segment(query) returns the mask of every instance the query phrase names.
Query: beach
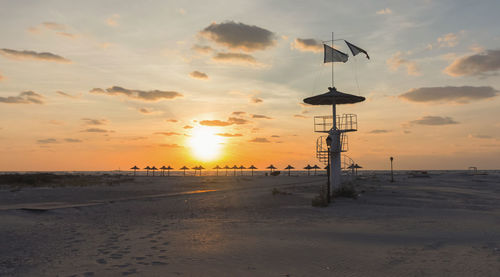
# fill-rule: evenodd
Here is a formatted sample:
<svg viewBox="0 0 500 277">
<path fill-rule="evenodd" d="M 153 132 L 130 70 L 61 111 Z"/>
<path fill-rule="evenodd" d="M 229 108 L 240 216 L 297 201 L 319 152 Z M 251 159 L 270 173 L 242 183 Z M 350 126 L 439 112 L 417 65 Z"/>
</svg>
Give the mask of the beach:
<svg viewBox="0 0 500 277">
<path fill-rule="evenodd" d="M 326 184 L 326 176 L 268 176 L 108 177 L 101 184 L 57 187 L 44 186 L 34 187 L 2 186 L 0 190 L 0 276 L 303 276 L 497 276 L 500 268 L 500 172 L 490 172 L 484 176 L 451 171 L 436 173 L 430 172 L 429 177 L 415 178 L 405 172 L 396 175 L 394 184 L 387 173 L 362 174 L 353 181 L 359 194 L 357 198 L 336 198 L 327 208 L 313 207 L 310 202 Z"/>
</svg>

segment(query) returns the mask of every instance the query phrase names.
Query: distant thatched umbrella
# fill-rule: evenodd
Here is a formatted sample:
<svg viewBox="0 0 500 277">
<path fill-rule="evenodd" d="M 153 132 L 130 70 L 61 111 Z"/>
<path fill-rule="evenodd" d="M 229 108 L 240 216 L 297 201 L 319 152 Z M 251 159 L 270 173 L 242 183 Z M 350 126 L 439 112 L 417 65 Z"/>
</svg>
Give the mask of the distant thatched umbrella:
<svg viewBox="0 0 500 277">
<path fill-rule="evenodd" d="M 251 174 L 253 177 L 253 170 L 256 169 L 258 169 L 253 165 L 252 165 L 248 168 L 251 169 Z"/>
<path fill-rule="evenodd" d="M 354 164 L 352 164 L 346 168 L 351 169 L 351 172 L 353 176 L 355 173 L 355 168 L 356 168 Z"/>
<path fill-rule="evenodd" d="M 236 176 L 236 170 L 240 168 L 239 167 L 235 165 L 230 169 L 233 169 L 234 176 Z"/>
<path fill-rule="evenodd" d="M 196 166 L 191 169 L 195 170 L 194 176 L 196 176 L 197 169 L 198 170 L 200 169 L 198 168 L 200 167 Z"/>
<path fill-rule="evenodd" d="M 226 176 L 228 176 L 228 170 L 231 169 L 227 164 L 226 166 L 224 166 L 225 171 L 226 169 Z"/>
<path fill-rule="evenodd" d="M 291 168 L 292 169 L 294 169 L 294 167 L 290 165 L 288 165 L 285 169 L 289 171 L 288 174 L 289 177 L 290 175 Z"/>
<path fill-rule="evenodd" d="M 149 171 L 150 169 L 151 171 L 151 167 L 148 166 L 143 169 L 147 170 L 147 177 L 149 173 Z"/>
<path fill-rule="evenodd" d="M 200 177 L 202 174 L 202 170 L 206 169 L 204 167 L 200 165 L 199 167 L 198 165 L 198 169 L 200 172 Z"/>
<path fill-rule="evenodd" d="M 312 168 L 313 170 L 314 168 L 314 174 L 316 177 L 316 170 L 321 168 L 319 166 L 315 164 Z"/>
<path fill-rule="evenodd" d="M 363 168 L 357 164 L 354 165 L 355 169 L 355 173 L 357 176 L 357 172 L 359 168 Z"/>
<path fill-rule="evenodd" d="M 151 169 L 153 173 L 153 177 L 155 172 L 157 170 L 158 170 L 154 165 Z"/>
<path fill-rule="evenodd" d="M 310 171 L 313 167 L 312 168 L 309 164 L 305 167 L 303 168 L 306 169 L 308 172 L 308 176 L 310 176 Z"/>
<path fill-rule="evenodd" d="M 174 169 L 170 166 L 169 166 L 166 168 L 168 176 L 170 176 L 170 170 Z"/>
<path fill-rule="evenodd" d="M 183 166 L 183 167 L 179 169 L 183 170 L 184 174 L 183 173 L 184 177 L 186 174 L 186 170 L 190 169 L 189 168 L 185 166 Z"/>
<path fill-rule="evenodd" d="M 217 166 L 212 169 L 216 169 L 216 176 L 218 176 L 218 170 L 222 168 L 218 165 L 215 165 Z"/>
<path fill-rule="evenodd" d="M 271 164 L 271 165 L 266 168 L 269 169 L 270 169 L 271 173 L 272 173 L 275 168 L 276 170 L 276 167 L 275 166 Z"/>
<path fill-rule="evenodd" d="M 135 166 L 130 169 L 134 170 L 134 176 L 136 176 L 136 170 L 140 169 L 136 166 Z"/>
<path fill-rule="evenodd" d="M 165 168 L 167 167 L 163 166 L 160 168 L 161 172 L 161 176 L 164 176 L 164 171 L 167 169 Z"/>
<path fill-rule="evenodd" d="M 245 169 L 247 169 L 242 165 L 241 164 L 239 168 L 240 170 L 240 174 L 243 175 L 243 174 L 242 170 Z"/>
</svg>

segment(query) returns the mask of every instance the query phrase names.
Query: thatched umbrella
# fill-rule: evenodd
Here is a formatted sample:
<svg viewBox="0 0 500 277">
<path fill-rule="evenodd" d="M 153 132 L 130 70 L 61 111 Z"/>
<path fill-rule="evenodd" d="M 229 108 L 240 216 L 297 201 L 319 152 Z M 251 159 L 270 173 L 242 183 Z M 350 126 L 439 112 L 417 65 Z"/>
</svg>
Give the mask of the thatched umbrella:
<svg viewBox="0 0 500 277">
<path fill-rule="evenodd" d="M 218 170 L 222 168 L 218 165 L 215 165 L 217 166 L 212 169 L 216 169 L 216 176 L 218 176 Z"/>
<path fill-rule="evenodd" d="M 183 168 L 179 168 L 184 171 L 184 175 L 183 173 L 184 177 L 186 174 L 186 170 L 190 169 L 189 168 L 185 166 L 181 167 Z"/>
<path fill-rule="evenodd" d="M 363 168 L 357 164 L 354 165 L 355 171 L 356 176 L 357 174 L 357 172 L 359 168 Z"/>
<path fill-rule="evenodd" d="M 231 169 L 227 164 L 224 168 L 226 171 L 226 176 L 228 176 L 228 170 Z"/>
<path fill-rule="evenodd" d="M 289 177 L 290 175 L 291 168 L 292 169 L 294 169 L 294 167 L 290 165 L 288 165 L 285 169 L 289 171 L 288 174 Z"/>
<path fill-rule="evenodd" d="M 204 167 L 200 165 L 199 167 L 198 165 L 198 169 L 200 172 L 200 177 L 202 174 L 202 170 L 206 169 Z"/>
<path fill-rule="evenodd" d="M 196 176 L 197 169 L 198 170 L 200 169 L 198 168 L 200 167 L 196 166 L 191 169 L 195 170 L 194 176 Z"/>
<path fill-rule="evenodd" d="M 136 170 L 140 169 L 136 166 L 135 166 L 130 169 L 134 170 L 134 176 L 136 176 Z"/>
<path fill-rule="evenodd" d="M 308 172 L 308 176 L 310 176 L 310 171 L 313 167 L 312 168 L 309 164 L 305 167 L 303 168 L 306 169 Z"/>
<path fill-rule="evenodd" d="M 276 170 L 276 167 L 275 166 L 271 164 L 271 165 L 266 168 L 269 169 L 270 169 L 271 173 L 272 173 L 275 168 Z"/>
<path fill-rule="evenodd" d="M 353 162 L 353 164 L 352 164 L 346 168 L 351 169 L 351 172 L 353 176 L 355 173 L 355 168 L 356 168 Z"/>
<path fill-rule="evenodd" d="M 230 169 L 233 169 L 234 176 L 236 176 L 236 170 L 240 168 L 239 167 L 235 165 Z"/>
<path fill-rule="evenodd" d="M 151 171 L 151 167 L 148 166 L 143 169 L 147 170 L 147 177 L 149 173 L 149 171 L 150 169 Z"/>
<path fill-rule="evenodd" d="M 240 165 L 240 168 L 239 166 L 241 177 L 243 174 L 242 170 L 245 169 L 247 169 L 242 165 Z"/>
<path fill-rule="evenodd" d="M 153 177 L 155 172 L 157 170 L 158 170 L 154 165 L 151 169 L 153 173 Z"/>
<path fill-rule="evenodd" d="M 253 165 L 252 165 L 248 168 L 252 170 L 251 171 L 252 173 L 251 173 L 253 177 L 253 171 L 254 169 L 258 169 Z"/>
<path fill-rule="evenodd" d="M 167 169 L 165 168 L 167 167 L 163 166 L 160 168 L 161 172 L 161 176 L 164 176 L 164 171 Z"/>
<path fill-rule="evenodd" d="M 315 164 L 312 168 L 313 170 L 314 168 L 314 174 L 316 177 L 316 173 L 317 169 L 321 169 L 320 168 L 319 166 Z"/>
<path fill-rule="evenodd" d="M 170 170 L 174 169 L 170 166 L 169 166 L 166 168 L 168 176 L 170 176 Z"/>
</svg>

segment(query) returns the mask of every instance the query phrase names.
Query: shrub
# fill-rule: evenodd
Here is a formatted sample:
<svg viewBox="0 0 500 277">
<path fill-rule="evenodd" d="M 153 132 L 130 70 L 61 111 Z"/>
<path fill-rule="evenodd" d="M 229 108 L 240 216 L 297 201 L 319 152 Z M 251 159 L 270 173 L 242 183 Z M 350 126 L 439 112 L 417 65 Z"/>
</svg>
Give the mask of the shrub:
<svg viewBox="0 0 500 277">
<path fill-rule="evenodd" d="M 312 199 L 311 205 L 314 207 L 327 207 L 328 205 L 328 197 L 326 188 L 323 186 L 322 186 L 319 192 L 319 195 L 318 195 Z"/>
<path fill-rule="evenodd" d="M 332 193 L 333 197 L 341 197 L 352 198 L 356 199 L 358 196 L 358 194 L 352 183 L 349 182 L 349 183 L 341 185 L 340 188 L 335 189 Z"/>
</svg>

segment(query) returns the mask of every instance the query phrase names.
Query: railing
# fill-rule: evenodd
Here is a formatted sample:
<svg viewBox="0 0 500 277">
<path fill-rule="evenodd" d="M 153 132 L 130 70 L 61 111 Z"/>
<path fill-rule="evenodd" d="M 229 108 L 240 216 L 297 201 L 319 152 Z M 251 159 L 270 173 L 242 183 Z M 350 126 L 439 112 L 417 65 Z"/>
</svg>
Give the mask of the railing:
<svg viewBox="0 0 500 277">
<path fill-rule="evenodd" d="M 336 125 L 337 129 L 343 132 L 348 132 L 357 131 L 357 115 L 353 114 L 344 114 L 342 115 L 336 116 Z M 314 132 L 329 132 L 332 127 L 333 129 L 333 116 L 314 116 Z"/>
<path fill-rule="evenodd" d="M 327 136 L 321 136 L 317 138 L 316 147 L 316 156 L 319 161 L 324 163 L 328 163 L 328 145 L 326 141 Z M 347 152 L 348 150 L 348 138 L 347 134 L 342 133 L 340 134 L 341 152 Z"/>
</svg>

